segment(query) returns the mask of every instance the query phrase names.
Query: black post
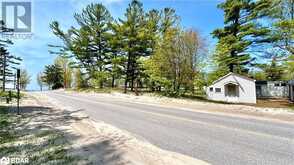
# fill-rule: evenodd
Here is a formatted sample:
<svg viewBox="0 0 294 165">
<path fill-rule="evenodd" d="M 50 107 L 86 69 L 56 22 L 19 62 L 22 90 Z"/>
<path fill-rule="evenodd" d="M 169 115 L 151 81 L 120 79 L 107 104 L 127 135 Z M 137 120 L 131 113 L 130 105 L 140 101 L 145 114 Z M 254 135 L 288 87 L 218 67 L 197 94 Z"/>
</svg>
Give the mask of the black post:
<svg viewBox="0 0 294 165">
<path fill-rule="evenodd" d="M 12 101 L 12 91 L 10 89 L 9 94 L 9 101 Z"/>
<path fill-rule="evenodd" d="M 13 76 L 14 80 L 13 79 L 14 87 L 14 91 L 16 88 L 16 76 L 18 75 L 14 74 Z"/>
<path fill-rule="evenodd" d="M 5 92 L 5 88 L 6 78 L 6 57 L 7 55 L 4 51 L 3 56 L 3 74 L 2 72 L 3 76 L 3 78 L 2 82 L 3 80 L 2 85 L 2 89 L 3 87 L 2 91 Z"/>
<path fill-rule="evenodd" d="M 20 80 L 19 82 L 20 76 L 20 69 L 17 69 L 17 114 L 20 115 L 19 101 L 20 99 Z"/>
</svg>

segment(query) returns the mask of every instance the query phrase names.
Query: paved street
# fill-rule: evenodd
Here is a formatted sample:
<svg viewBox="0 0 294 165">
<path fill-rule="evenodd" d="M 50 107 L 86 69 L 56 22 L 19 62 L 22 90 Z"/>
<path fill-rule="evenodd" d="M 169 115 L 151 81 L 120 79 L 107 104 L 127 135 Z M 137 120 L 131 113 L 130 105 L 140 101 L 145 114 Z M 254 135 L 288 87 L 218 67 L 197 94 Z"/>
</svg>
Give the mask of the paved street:
<svg viewBox="0 0 294 165">
<path fill-rule="evenodd" d="M 216 115 L 209 113 L 204 113 L 187 111 L 159 106 L 129 102 L 125 100 L 115 98 L 98 96 L 94 97 L 75 94 L 66 94 L 62 92 L 43 92 L 48 96 L 57 100 L 59 104 L 72 107 L 77 110 L 80 109 L 86 113 L 94 120 L 103 121 L 130 132 L 139 138 L 144 139 L 164 149 L 188 155 L 208 162 L 215 165 L 235 165 L 239 164 L 244 165 L 294 165 L 294 125 L 290 124 L 261 120 L 232 117 L 221 115 Z"/>
</svg>

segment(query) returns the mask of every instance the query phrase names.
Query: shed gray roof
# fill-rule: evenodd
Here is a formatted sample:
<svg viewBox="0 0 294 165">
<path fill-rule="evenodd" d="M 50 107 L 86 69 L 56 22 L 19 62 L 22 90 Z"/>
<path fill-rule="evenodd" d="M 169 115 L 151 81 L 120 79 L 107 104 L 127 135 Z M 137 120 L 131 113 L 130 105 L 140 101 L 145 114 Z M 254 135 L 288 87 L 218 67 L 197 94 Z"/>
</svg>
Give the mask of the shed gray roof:
<svg viewBox="0 0 294 165">
<path fill-rule="evenodd" d="M 213 82 L 212 85 L 222 80 L 227 77 L 232 75 L 235 76 L 240 77 L 246 79 L 250 81 L 254 81 L 255 83 L 256 80 L 250 78 L 242 75 L 237 74 L 235 73 L 231 72 L 226 75 Z"/>
</svg>

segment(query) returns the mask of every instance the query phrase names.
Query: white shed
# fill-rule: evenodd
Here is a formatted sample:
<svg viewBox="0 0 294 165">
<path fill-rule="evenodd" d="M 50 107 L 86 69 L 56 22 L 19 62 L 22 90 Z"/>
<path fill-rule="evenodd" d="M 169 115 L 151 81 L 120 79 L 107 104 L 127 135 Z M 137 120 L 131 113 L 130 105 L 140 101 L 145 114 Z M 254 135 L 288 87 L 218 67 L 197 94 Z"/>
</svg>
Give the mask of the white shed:
<svg viewBox="0 0 294 165">
<path fill-rule="evenodd" d="M 229 102 L 236 103 L 249 103 L 256 104 L 256 91 L 255 80 L 254 80 L 250 78 L 233 73 L 230 73 L 226 75 L 217 80 L 210 86 L 206 88 L 207 98 L 210 100 Z"/>
</svg>

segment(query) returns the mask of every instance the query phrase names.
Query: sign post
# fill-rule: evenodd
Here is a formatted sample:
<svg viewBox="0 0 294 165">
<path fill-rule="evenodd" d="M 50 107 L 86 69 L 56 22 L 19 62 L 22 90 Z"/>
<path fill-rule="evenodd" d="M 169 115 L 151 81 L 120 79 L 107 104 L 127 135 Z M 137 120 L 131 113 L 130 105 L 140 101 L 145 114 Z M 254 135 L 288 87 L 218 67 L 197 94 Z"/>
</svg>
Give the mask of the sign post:
<svg viewBox="0 0 294 165">
<path fill-rule="evenodd" d="M 17 69 L 17 114 L 20 115 L 19 100 L 20 102 L 20 69 Z"/>
</svg>

